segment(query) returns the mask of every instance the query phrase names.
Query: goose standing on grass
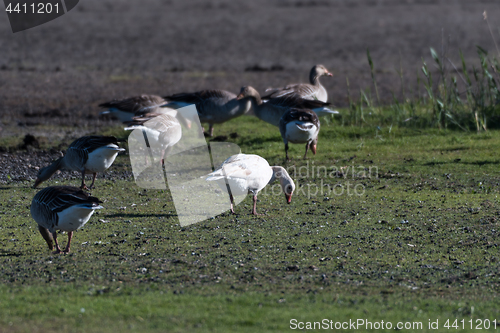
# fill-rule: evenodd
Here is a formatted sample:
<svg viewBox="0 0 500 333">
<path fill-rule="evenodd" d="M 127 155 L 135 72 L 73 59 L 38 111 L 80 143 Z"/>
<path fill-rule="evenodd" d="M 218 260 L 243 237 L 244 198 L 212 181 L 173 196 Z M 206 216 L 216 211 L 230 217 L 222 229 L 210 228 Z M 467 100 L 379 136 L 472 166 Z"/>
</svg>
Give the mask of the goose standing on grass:
<svg viewBox="0 0 500 333">
<path fill-rule="evenodd" d="M 144 115 L 141 117 L 135 117 L 134 120 L 129 127 L 123 128 L 126 130 L 134 130 L 138 129 L 143 131 L 147 135 L 149 147 L 159 147 L 160 151 L 160 156 L 162 164 L 165 156 L 182 137 L 182 128 L 178 120 L 174 117 L 168 114 L 162 114 L 150 113 Z"/>
<path fill-rule="evenodd" d="M 279 126 L 280 119 L 285 113 L 291 109 L 311 109 L 320 116 L 331 114 L 338 114 L 338 111 L 327 109 L 330 104 L 322 101 L 305 99 L 296 94 L 290 94 L 275 98 L 271 98 L 267 102 L 263 102 L 257 90 L 251 86 L 241 87 L 240 93 L 237 97 L 238 100 L 247 101 L 251 102 L 254 115 L 260 119 L 275 126 Z"/>
<path fill-rule="evenodd" d="M 266 89 L 267 94 L 261 98 L 266 99 L 280 97 L 292 94 L 297 94 L 301 97 L 305 99 L 315 99 L 324 102 L 328 102 L 328 95 L 326 90 L 321 84 L 319 80 L 321 76 L 334 76 L 322 65 L 316 65 L 311 69 L 309 78 L 310 80 L 310 84 L 303 83 L 297 84 L 291 84 L 286 86 L 282 88 L 270 88 Z"/>
<path fill-rule="evenodd" d="M 110 136 L 84 136 L 74 141 L 69 147 L 65 155 L 54 162 L 50 165 L 41 169 L 38 173 L 34 186 L 35 189 L 39 184 L 48 179 L 58 170 L 79 171 L 82 175 L 81 189 L 88 189 L 85 183 L 85 174 L 93 174 L 93 179 L 90 188 L 94 186 L 95 179 L 98 172 L 103 172 L 111 166 L 119 152 L 126 150 L 119 147 L 117 138 Z"/>
<path fill-rule="evenodd" d="M 187 106 L 188 105 L 195 104 L 200 122 L 201 123 L 209 123 L 209 129 L 208 136 L 213 136 L 213 130 L 214 124 L 220 124 L 242 115 L 250 111 L 251 107 L 250 101 L 236 99 L 236 95 L 230 92 L 223 90 L 204 90 L 199 92 L 189 93 L 180 93 L 164 97 L 168 102 L 164 106 L 176 109 Z"/>
<path fill-rule="evenodd" d="M 104 208 L 98 204 L 102 202 L 95 197 L 90 196 L 82 190 L 76 187 L 66 186 L 55 186 L 45 188 L 38 192 L 33 198 L 30 210 L 33 218 L 38 224 L 40 233 L 47 243 L 49 249 L 53 250 L 55 242 L 56 251 L 53 253 L 69 253 L 71 240 L 74 231 L 82 227 L 90 218 L 96 209 Z M 56 229 L 68 232 L 68 242 L 64 251 L 58 246 Z"/>
<path fill-rule="evenodd" d="M 229 193 L 231 205 L 231 211 L 234 215 L 234 200 L 233 195 L 245 195 L 249 193 L 253 193 L 253 205 L 252 214 L 257 216 L 256 205 L 258 192 L 267 185 L 273 183 L 277 178 L 285 195 L 287 203 L 290 204 L 295 187 L 293 180 L 282 166 L 269 166 L 268 162 L 263 158 L 257 155 L 238 154 L 230 157 L 216 170 L 208 175 L 206 181 L 216 181 L 220 187 L 225 190 L 229 184 L 230 191 Z"/>
<path fill-rule="evenodd" d="M 309 148 L 312 150 L 313 154 L 316 154 L 317 143 L 320 126 L 319 120 L 316 114 L 310 110 L 291 110 L 284 114 L 280 121 L 279 127 L 281 135 L 285 144 L 286 159 L 289 160 L 288 153 L 288 142 L 295 143 L 306 143 L 304 159 L 305 159 Z"/>
</svg>

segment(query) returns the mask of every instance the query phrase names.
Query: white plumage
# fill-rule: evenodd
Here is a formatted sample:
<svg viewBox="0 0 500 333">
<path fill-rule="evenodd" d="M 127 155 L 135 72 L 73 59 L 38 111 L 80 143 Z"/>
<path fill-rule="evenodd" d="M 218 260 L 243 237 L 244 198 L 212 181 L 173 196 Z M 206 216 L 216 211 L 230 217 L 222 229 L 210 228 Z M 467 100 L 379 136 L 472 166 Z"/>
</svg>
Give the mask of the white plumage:
<svg viewBox="0 0 500 333">
<path fill-rule="evenodd" d="M 229 185 L 229 193 L 231 204 L 231 211 L 234 215 L 234 202 L 233 195 L 244 195 L 248 193 L 253 193 L 253 207 L 252 214 L 257 215 L 256 210 L 256 202 L 259 191 L 263 189 L 267 184 L 272 183 L 275 179 L 279 180 L 283 191 L 285 194 L 287 202 L 290 203 L 295 186 L 293 181 L 284 168 L 280 166 L 269 166 L 268 162 L 263 158 L 257 155 L 238 154 L 230 157 L 216 170 L 208 175 L 206 181 L 216 181 L 220 187 L 225 191 Z"/>
</svg>

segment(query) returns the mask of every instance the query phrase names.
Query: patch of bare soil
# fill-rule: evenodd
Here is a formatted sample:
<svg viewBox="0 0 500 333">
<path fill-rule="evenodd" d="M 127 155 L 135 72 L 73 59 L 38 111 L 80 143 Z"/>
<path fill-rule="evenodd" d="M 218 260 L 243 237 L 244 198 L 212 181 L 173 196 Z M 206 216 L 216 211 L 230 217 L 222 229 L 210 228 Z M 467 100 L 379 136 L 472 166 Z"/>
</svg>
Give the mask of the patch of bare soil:
<svg viewBox="0 0 500 333">
<path fill-rule="evenodd" d="M 348 105 L 347 78 L 353 98 L 358 98 L 360 88 L 373 90 L 366 52 L 368 48 L 375 64 L 376 75 L 382 102 L 389 103 L 394 98 L 403 99 L 403 86 L 406 97 L 424 94 L 424 90 L 415 86 L 423 59 L 432 64 L 428 47 L 433 47 L 441 54 L 446 55 L 459 66 L 458 50 L 463 50 L 467 63 L 477 64 L 475 49 L 477 44 L 492 52 L 496 51 L 482 12 L 486 9 L 494 32 L 500 24 L 500 7 L 497 0 L 459 0 L 455 1 L 403 0 L 343 0 L 333 1 L 313 0 L 237 1 L 223 0 L 213 1 L 195 0 L 133 1 L 85 0 L 69 13 L 47 24 L 13 35 L 6 19 L 0 22 L 0 44 L 2 48 L 0 63 L 0 139 L 30 134 L 39 140 L 44 137 L 70 140 L 86 134 L 98 133 L 116 122 L 99 116 L 98 104 L 116 98 L 123 98 L 144 93 L 165 95 L 186 91 L 215 88 L 237 92 L 241 86 L 251 85 L 261 91 L 268 87 L 307 81 L 310 68 L 320 62 L 334 73 L 334 77 L 321 80 L 329 92 L 329 99 L 337 108 Z M 448 70 L 453 70 L 450 63 L 446 63 Z"/>
</svg>

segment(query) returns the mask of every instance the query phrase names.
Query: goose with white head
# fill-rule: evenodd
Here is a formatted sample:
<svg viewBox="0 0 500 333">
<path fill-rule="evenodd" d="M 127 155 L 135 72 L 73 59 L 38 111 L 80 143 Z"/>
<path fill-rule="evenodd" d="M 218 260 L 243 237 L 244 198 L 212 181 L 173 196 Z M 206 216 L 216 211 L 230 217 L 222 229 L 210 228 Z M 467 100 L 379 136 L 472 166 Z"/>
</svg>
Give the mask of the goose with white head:
<svg viewBox="0 0 500 333">
<path fill-rule="evenodd" d="M 251 214 L 258 215 L 256 210 L 257 196 L 259 192 L 267 185 L 272 183 L 277 179 L 285 196 L 287 204 L 291 203 L 292 196 L 295 189 L 295 185 L 293 180 L 289 175 L 285 168 L 278 166 L 270 166 L 268 162 L 263 158 L 257 155 L 238 154 L 230 157 L 216 170 L 207 176 L 206 181 L 216 181 L 220 187 L 224 190 L 229 186 L 230 191 L 229 195 L 231 204 L 230 208 L 232 213 L 235 214 L 234 209 L 234 200 L 233 195 L 240 195 L 253 194 L 253 208 Z"/>
</svg>

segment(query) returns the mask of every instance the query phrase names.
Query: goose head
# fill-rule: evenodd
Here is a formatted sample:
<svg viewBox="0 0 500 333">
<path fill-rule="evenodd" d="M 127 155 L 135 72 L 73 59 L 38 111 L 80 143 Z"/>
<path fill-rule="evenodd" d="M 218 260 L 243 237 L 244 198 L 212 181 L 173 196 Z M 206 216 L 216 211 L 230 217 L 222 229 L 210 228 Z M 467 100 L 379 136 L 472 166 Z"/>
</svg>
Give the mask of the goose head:
<svg viewBox="0 0 500 333">
<path fill-rule="evenodd" d="M 313 83 L 320 77 L 323 76 L 333 76 L 333 74 L 327 70 L 325 66 L 323 65 L 316 65 L 311 69 L 310 76 L 310 82 Z"/>
<path fill-rule="evenodd" d="M 285 168 L 284 168 L 280 166 L 274 166 L 270 168 L 274 169 L 273 170 L 273 176 L 279 180 L 282 190 L 285 195 L 286 200 L 289 205 L 291 202 L 292 196 L 295 189 L 295 185 L 293 180 L 289 175 Z"/>
<path fill-rule="evenodd" d="M 50 178 L 57 170 L 61 169 L 62 165 L 63 158 L 62 157 L 57 160 L 48 166 L 45 167 L 39 170 L 33 188 L 35 188 L 44 181 Z"/>
<path fill-rule="evenodd" d="M 315 156 L 317 149 L 317 143 L 318 139 L 316 136 L 316 139 L 311 141 L 309 145 L 309 147 Z"/>
<path fill-rule="evenodd" d="M 240 92 L 236 98 L 238 100 L 250 99 L 255 102 L 259 105 L 263 103 L 262 102 L 259 92 L 254 88 L 250 86 L 246 86 L 241 88 Z"/>
</svg>

